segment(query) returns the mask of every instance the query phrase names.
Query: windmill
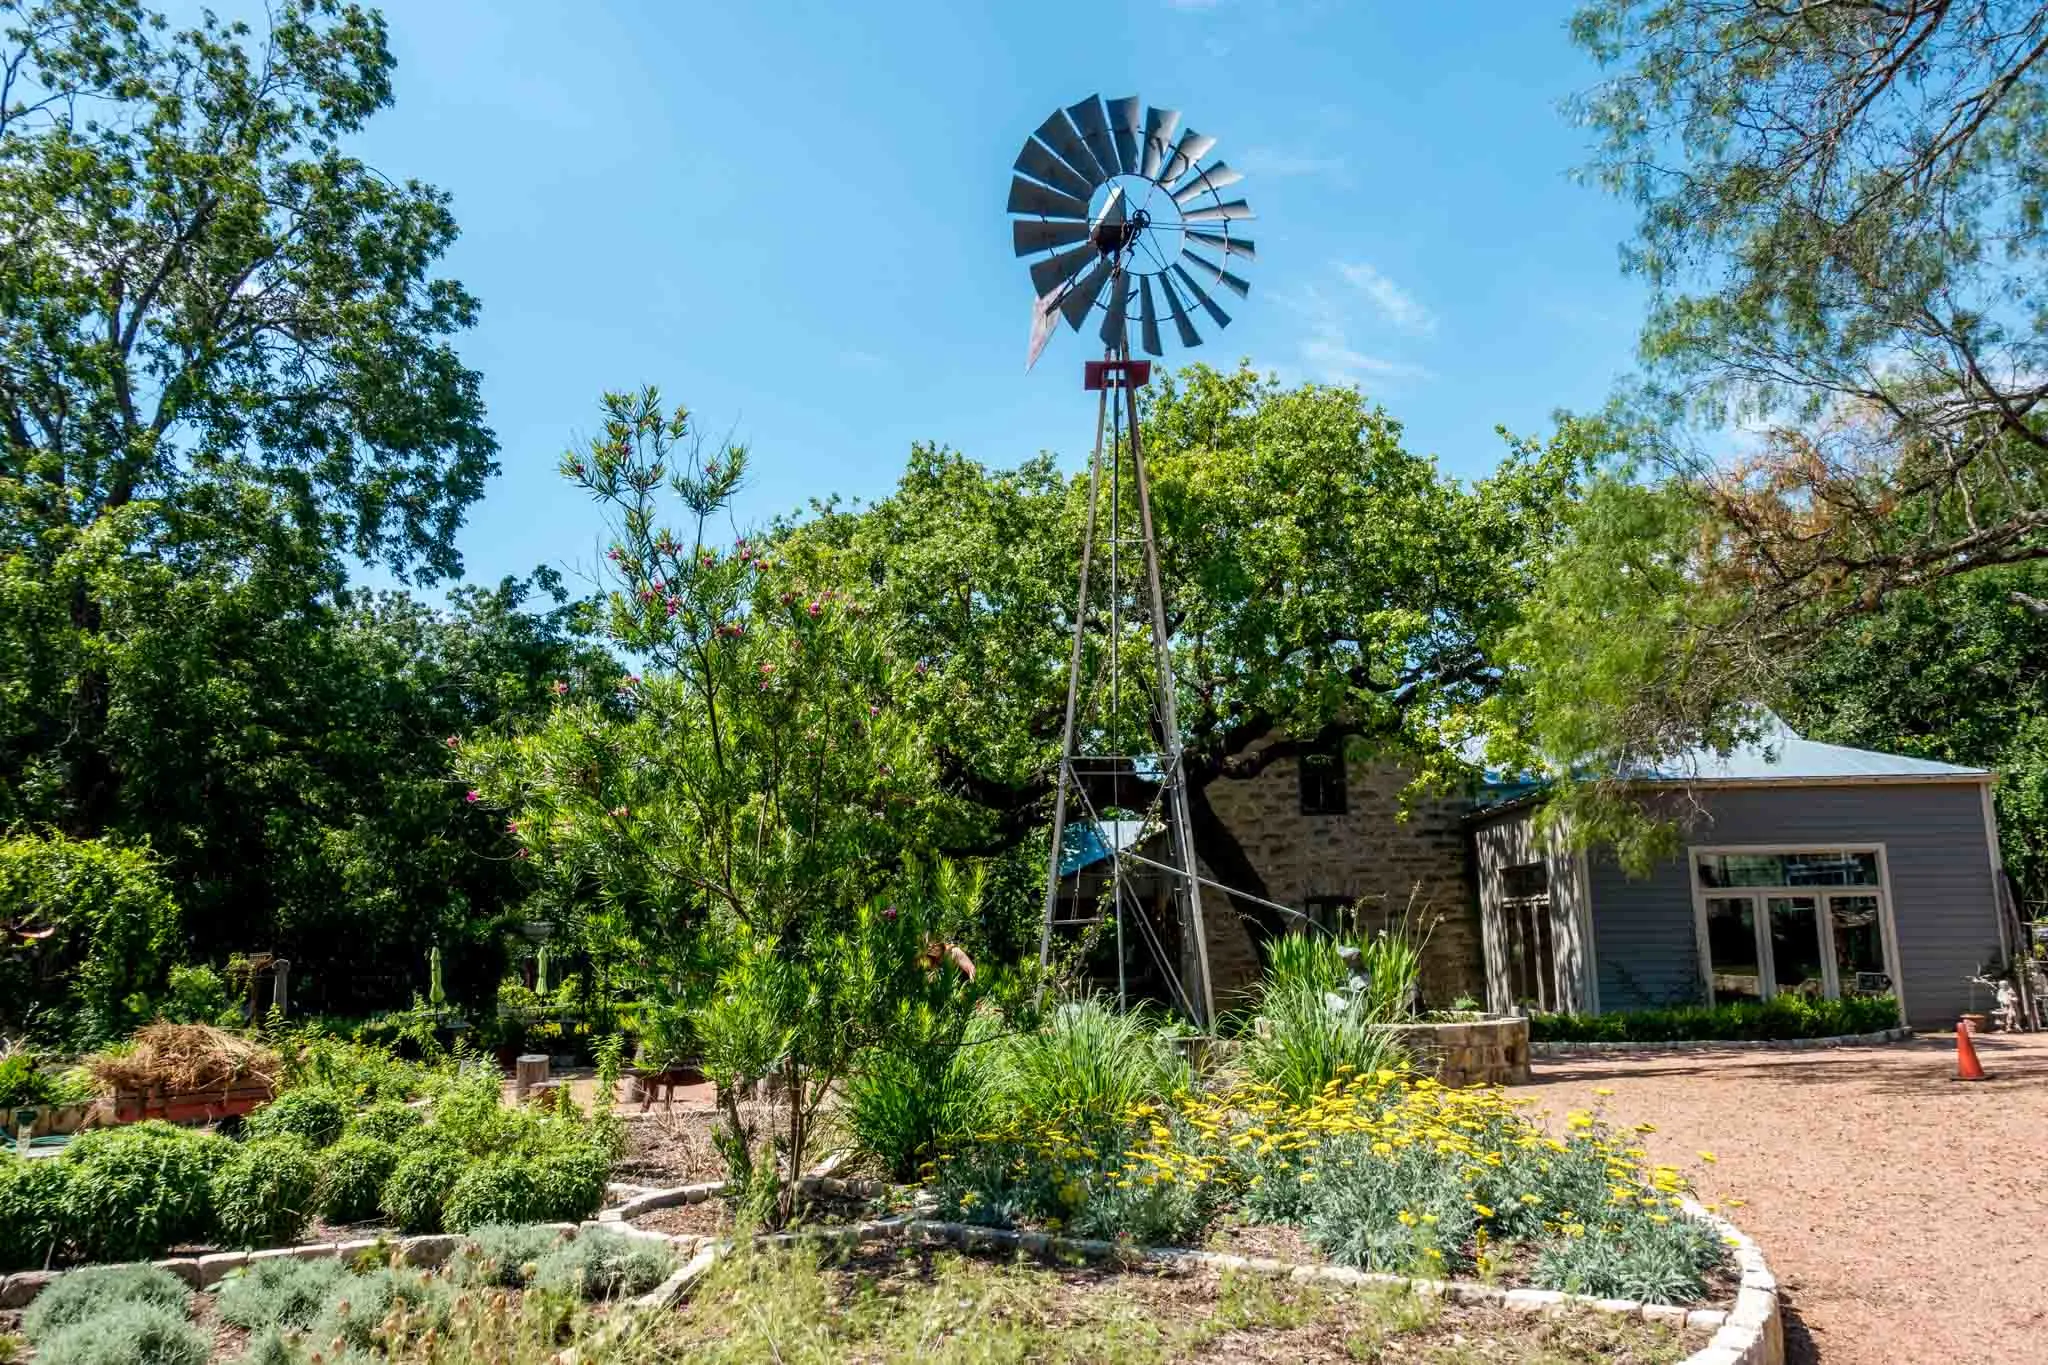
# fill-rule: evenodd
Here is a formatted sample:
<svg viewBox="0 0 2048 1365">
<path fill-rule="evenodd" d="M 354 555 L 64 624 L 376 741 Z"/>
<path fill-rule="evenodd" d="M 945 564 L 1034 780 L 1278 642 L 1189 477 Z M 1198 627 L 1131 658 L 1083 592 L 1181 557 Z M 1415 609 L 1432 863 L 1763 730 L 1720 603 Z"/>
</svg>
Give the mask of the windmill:
<svg viewBox="0 0 2048 1365">
<path fill-rule="evenodd" d="M 1056 929 L 1114 930 L 1120 997 L 1126 992 L 1124 934 L 1131 927 L 1152 954 L 1176 1002 L 1201 1029 L 1210 1027 L 1216 1013 L 1200 894 L 1202 890 L 1189 817 L 1183 743 L 1176 717 L 1173 670 L 1148 474 L 1140 443 L 1135 391 L 1149 381 L 1150 361 L 1130 358 L 1132 333 L 1147 355 L 1163 355 L 1161 322 L 1169 319 L 1182 346 L 1200 345 L 1197 312 L 1217 329 L 1231 321 L 1211 290 L 1246 296 L 1249 285 L 1229 267 L 1255 259 L 1255 246 L 1235 229 L 1253 216 L 1246 201 L 1222 195 L 1242 175 L 1219 160 L 1204 164 L 1217 139 L 1181 127 L 1180 112 L 1092 96 L 1051 114 L 1023 144 L 1008 197 L 1016 256 L 1031 258 L 1034 310 L 1027 369 L 1036 363 L 1061 318 L 1075 331 L 1098 318 L 1104 358 L 1084 364 L 1084 389 L 1097 393 L 1098 412 L 1069 668 L 1040 953 L 1041 966 L 1050 965 Z M 1082 871 L 1106 858 L 1110 871 L 1094 915 L 1079 904 Z M 1126 620 L 1150 634 L 1150 677 L 1124 657 Z M 1178 952 L 1137 891 L 1140 883 L 1164 890 L 1164 909 L 1178 927 Z M 1147 694 L 1142 709 L 1123 704 L 1134 687 Z M 1062 914 L 1062 886 L 1072 879 L 1073 893 Z M 1136 819 L 1104 816 L 1135 807 Z M 1091 621 L 1104 633 L 1091 642 Z"/>
</svg>

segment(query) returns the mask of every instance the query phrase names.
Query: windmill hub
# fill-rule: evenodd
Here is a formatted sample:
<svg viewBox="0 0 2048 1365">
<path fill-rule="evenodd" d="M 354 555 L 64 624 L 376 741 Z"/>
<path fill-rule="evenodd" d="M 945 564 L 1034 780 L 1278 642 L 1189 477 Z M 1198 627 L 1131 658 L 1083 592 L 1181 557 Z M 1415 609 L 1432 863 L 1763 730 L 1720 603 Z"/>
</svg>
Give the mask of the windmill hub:
<svg viewBox="0 0 2048 1365">
<path fill-rule="evenodd" d="M 1112 257 L 1127 255 L 1151 225 L 1148 213 L 1140 209 L 1127 220 L 1117 223 L 1099 222 L 1094 229 L 1093 239 L 1099 254 Z"/>
</svg>

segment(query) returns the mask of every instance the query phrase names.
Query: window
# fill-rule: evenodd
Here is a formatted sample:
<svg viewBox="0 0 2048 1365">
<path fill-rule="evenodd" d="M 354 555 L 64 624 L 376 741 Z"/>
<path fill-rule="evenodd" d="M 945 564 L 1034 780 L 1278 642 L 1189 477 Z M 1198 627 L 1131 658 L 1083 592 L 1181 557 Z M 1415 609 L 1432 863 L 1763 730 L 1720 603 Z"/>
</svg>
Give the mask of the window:
<svg viewBox="0 0 2048 1365">
<path fill-rule="evenodd" d="M 1310 816 L 1339 815 L 1347 813 L 1347 801 L 1345 764 L 1340 743 L 1331 749 L 1321 752 L 1304 753 L 1298 761 L 1301 814 Z"/>
<path fill-rule="evenodd" d="M 1548 865 L 1542 861 L 1501 867 L 1499 874 L 1502 898 L 1510 900 L 1522 900 L 1548 895 Z"/>
<path fill-rule="evenodd" d="M 1353 902 L 1351 898 L 1335 895 L 1308 896 L 1303 907 L 1310 924 L 1320 931 L 1341 936 L 1356 932 L 1352 911 Z"/>
<path fill-rule="evenodd" d="M 1694 852 L 1692 860 L 1703 972 L 1713 1001 L 1762 1000 L 1779 994 L 1834 998 L 1894 992 L 1892 933 L 1878 850 L 1747 849 Z"/>
</svg>

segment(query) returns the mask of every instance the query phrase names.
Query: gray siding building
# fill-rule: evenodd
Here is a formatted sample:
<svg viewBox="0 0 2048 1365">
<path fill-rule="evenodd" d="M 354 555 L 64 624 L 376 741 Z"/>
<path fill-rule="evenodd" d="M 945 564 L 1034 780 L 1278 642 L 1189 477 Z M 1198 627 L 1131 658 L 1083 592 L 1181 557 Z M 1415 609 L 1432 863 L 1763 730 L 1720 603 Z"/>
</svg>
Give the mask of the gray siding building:
<svg viewBox="0 0 2048 1365">
<path fill-rule="evenodd" d="M 1813 742 L 1782 728 L 1762 744 L 1724 756 L 1704 755 L 1641 781 L 1642 800 L 1680 825 L 1684 853 L 1635 878 L 1605 854 L 1576 852 L 1538 833 L 1539 797 L 1526 797 L 1474 815 L 1473 833 L 1488 1003 L 1491 1007 L 1606 1012 L 1702 1001 L 1759 1000 L 1789 992 L 1828 997 L 1891 992 L 1915 1027 L 1944 1027 L 1989 1001 L 1968 979 L 2010 955 L 2010 930 L 1999 904 L 1997 844 L 1989 772 Z"/>
</svg>

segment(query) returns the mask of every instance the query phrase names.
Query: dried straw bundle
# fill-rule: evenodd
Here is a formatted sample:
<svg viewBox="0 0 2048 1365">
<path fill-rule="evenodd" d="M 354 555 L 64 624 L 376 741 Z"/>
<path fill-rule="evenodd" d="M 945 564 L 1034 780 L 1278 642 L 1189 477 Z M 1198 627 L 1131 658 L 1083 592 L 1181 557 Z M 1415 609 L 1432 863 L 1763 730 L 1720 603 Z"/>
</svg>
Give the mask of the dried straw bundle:
<svg viewBox="0 0 2048 1365">
<path fill-rule="evenodd" d="M 158 1023 L 140 1028 L 127 1048 L 93 1055 L 84 1062 L 104 1091 L 187 1093 L 230 1089 L 239 1085 L 259 1084 L 274 1089 L 280 1066 L 278 1055 L 255 1040 L 206 1025 Z"/>
</svg>

